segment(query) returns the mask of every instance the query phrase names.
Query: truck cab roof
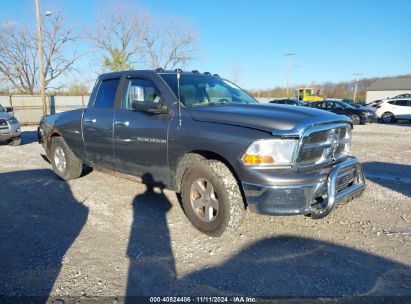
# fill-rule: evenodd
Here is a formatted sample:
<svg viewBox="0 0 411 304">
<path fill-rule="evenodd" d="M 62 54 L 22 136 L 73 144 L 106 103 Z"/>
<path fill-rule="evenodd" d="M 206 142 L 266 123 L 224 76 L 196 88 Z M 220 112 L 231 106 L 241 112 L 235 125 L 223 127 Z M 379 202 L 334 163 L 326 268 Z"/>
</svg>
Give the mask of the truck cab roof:
<svg viewBox="0 0 411 304">
<path fill-rule="evenodd" d="M 140 75 L 145 74 L 148 76 L 152 76 L 154 74 L 160 75 L 161 74 L 177 74 L 177 70 L 168 70 L 160 69 L 161 68 L 154 70 L 129 70 L 123 71 L 113 72 L 102 74 L 98 78 L 103 79 L 117 78 L 125 76 L 132 76 L 136 74 Z M 181 75 L 194 75 L 198 76 L 202 75 L 207 76 L 212 76 L 219 77 L 219 75 L 217 74 L 212 74 L 209 72 L 205 72 L 201 73 L 197 70 L 189 71 L 184 71 L 180 70 Z"/>
</svg>

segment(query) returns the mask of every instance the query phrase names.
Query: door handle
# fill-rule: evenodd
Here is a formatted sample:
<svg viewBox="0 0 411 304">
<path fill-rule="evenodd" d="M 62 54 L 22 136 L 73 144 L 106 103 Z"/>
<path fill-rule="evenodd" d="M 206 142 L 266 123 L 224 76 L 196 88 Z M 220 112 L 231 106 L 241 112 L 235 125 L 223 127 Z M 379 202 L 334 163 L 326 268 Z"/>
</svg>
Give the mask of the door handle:
<svg viewBox="0 0 411 304">
<path fill-rule="evenodd" d="M 91 122 L 92 123 L 96 123 L 96 119 L 95 118 L 93 119 L 86 118 L 85 117 L 84 122 L 90 123 Z"/>
<path fill-rule="evenodd" d="M 129 125 L 129 121 L 124 121 L 126 122 L 120 121 L 115 121 L 114 123 L 115 125 L 124 126 L 128 127 Z"/>
</svg>

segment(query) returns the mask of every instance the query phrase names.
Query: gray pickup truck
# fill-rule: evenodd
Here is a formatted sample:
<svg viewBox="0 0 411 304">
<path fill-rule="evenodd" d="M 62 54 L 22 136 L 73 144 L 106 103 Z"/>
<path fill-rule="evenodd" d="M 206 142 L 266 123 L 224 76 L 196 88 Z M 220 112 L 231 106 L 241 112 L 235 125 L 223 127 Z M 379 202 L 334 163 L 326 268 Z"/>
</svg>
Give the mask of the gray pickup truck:
<svg viewBox="0 0 411 304">
<path fill-rule="evenodd" d="M 83 165 L 139 178 L 144 182 L 181 193 L 181 203 L 187 217 L 196 228 L 209 235 L 217 236 L 234 231 L 241 223 L 246 209 L 266 215 L 292 215 L 303 214 L 317 220 L 329 214 L 336 205 L 345 203 L 359 196 L 366 187 L 361 164 L 351 153 L 351 120 L 347 117 L 315 109 L 282 105 L 260 104 L 251 96 L 231 82 L 209 73 L 158 70 L 126 71 L 100 75 L 94 87 L 87 108 L 47 116 L 42 119 L 38 130 L 39 138 L 56 174 L 67 181 L 81 176 Z"/>
<path fill-rule="evenodd" d="M 9 145 L 16 146 L 21 145 L 21 130 L 19 121 L 10 113 L 14 110 L 10 107 L 5 107 L 5 108 L 0 105 L 0 142 L 6 141 Z"/>
</svg>

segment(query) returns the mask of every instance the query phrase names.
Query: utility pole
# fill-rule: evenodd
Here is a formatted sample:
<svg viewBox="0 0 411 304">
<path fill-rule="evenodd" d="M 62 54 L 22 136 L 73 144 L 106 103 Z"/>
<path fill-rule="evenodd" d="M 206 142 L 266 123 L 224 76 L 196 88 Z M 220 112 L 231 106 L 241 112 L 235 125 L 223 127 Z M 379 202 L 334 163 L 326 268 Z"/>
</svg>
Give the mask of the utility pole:
<svg viewBox="0 0 411 304">
<path fill-rule="evenodd" d="M 363 74 L 359 73 L 355 73 L 352 75 L 356 76 L 355 85 L 354 95 L 353 100 L 354 104 L 356 101 L 356 97 L 358 85 L 359 77 L 360 76 Z"/>
<path fill-rule="evenodd" d="M 283 55 L 288 57 L 288 66 L 287 83 L 287 87 L 286 94 L 287 92 L 287 97 L 289 97 L 290 82 L 291 78 L 291 57 L 296 55 L 296 53 L 288 53 Z"/>
<path fill-rule="evenodd" d="M 40 78 L 41 94 L 42 106 L 43 116 L 47 115 L 47 108 L 45 92 L 45 75 L 43 59 L 42 35 L 41 25 L 42 23 L 42 19 L 40 13 L 40 7 L 39 0 L 35 0 L 36 11 L 37 27 L 37 37 L 39 56 L 39 62 Z M 50 16 L 51 12 L 47 11 L 45 15 L 45 17 Z"/>
</svg>

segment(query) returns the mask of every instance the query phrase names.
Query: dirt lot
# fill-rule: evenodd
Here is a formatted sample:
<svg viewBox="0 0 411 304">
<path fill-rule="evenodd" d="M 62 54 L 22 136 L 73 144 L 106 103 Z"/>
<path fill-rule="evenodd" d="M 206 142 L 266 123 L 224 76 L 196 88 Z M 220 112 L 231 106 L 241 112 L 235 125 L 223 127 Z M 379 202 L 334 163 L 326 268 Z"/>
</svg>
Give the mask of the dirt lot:
<svg viewBox="0 0 411 304">
<path fill-rule="evenodd" d="M 23 145 L 19 147 L 0 145 L 0 295 L 49 295 L 53 298 L 76 296 L 87 298 L 98 296 L 153 295 L 199 295 L 203 296 L 237 294 L 259 296 L 296 296 L 411 295 L 411 124 L 391 125 L 373 124 L 355 127 L 353 138 L 353 151 L 364 164 L 367 180 L 366 193 L 359 199 L 337 209 L 327 218 L 315 221 L 303 216 L 285 217 L 271 217 L 248 213 L 242 227 L 236 234 L 219 238 L 207 237 L 196 231 L 187 221 L 173 192 L 150 191 L 142 184 L 94 171 L 77 180 L 67 183 L 60 180 L 53 174 L 48 163 L 41 158 L 42 149 L 35 141 L 34 128 L 24 128 Z"/>
</svg>

